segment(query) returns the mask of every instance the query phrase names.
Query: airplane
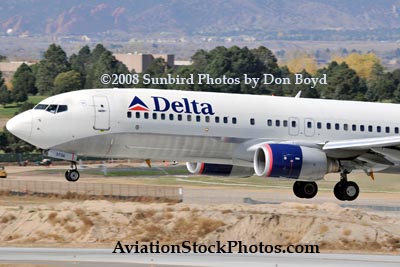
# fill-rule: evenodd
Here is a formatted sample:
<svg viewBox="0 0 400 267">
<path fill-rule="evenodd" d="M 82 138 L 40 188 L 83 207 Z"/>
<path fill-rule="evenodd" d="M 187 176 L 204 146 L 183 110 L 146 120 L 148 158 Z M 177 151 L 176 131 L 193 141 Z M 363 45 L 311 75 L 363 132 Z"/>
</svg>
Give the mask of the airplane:
<svg viewBox="0 0 400 267">
<path fill-rule="evenodd" d="M 399 173 L 400 169 L 400 146 L 399 123 L 400 105 L 384 103 L 375 103 L 287 97 L 148 89 L 87 89 L 60 94 L 44 99 L 32 109 L 15 116 L 7 122 L 6 127 L 12 134 L 33 145 L 47 151 L 48 156 L 71 161 L 71 169 L 66 171 L 65 178 L 74 183 L 81 177 L 76 166 L 77 155 L 110 158 L 126 158 L 143 159 L 150 164 L 150 160 L 186 161 L 188 171 L 194 174 L 215 175 L 262 176 L 294 180 L 293 191 L 298 198 L 312 199 L 318 192 L 317 181 L 322 179 L 328 173 L 340 173 L 340 179 L 333 189 L 336 198 L 343 201 L 354 201 L 360 193 L 357 183 L 348 180 L 347 175 L 354 171 L 362 171 L 373 178 L 375 172 Z"/>
</svg>

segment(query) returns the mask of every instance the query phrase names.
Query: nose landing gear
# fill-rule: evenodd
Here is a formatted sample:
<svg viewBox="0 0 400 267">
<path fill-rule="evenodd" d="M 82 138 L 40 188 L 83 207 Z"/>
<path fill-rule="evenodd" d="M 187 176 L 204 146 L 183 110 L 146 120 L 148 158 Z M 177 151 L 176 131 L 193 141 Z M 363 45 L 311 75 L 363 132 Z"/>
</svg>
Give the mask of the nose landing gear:
<svg viewBox="0 0 400 267">
<path fill-rule="evenodd" d="M 73 161 L 71 163 L 71 169 L 70 169 L 65 172 L 65 177 L 67 181 L 71 182 L 75 182 L 79 180 L 80 176 L 80 175 L 77 169 L 76 163 L 77 162 Z"/>
</svg>

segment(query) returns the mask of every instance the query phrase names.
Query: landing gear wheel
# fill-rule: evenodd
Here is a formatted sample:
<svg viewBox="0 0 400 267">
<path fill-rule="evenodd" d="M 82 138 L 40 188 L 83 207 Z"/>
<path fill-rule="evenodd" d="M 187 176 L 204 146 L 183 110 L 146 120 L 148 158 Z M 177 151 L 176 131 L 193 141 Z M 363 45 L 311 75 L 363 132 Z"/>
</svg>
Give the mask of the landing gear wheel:
<svg viewBox="0 0 400 267">
<path fill-rule="evenodd" d="M 318 187 L 316 183 L 314 182 L 308 182 L 296 181 L 293 186 L 293 191 L 296 196 L 300 198 L 304 198 L 309 199 L 314 198 L 318 191 Z"/>
<path fill-rule="evenodd" d="M 75 182 L 79 180 L 80 176 L 79 172 L 78 171 L 76 166 L 76 162 L 71 162 L 71 169 L 67 170 L 65 173 L 65 177 L 67 181 L 71 182 Z"/>
<path fill-rule="evenodd" d="M 354 182 L 352 181 L 350 181 L 346 183 L 344 187 L 343 193 L 346 200 L 351 201 L 355 200 L 358 197 L 359 193 L 359 189 L 358 185 Z"/>
<path fill-rule="evenodd" d="M 341 181 L 336 184 L 334 188 L 334 194 L 337 199 L 343 201 L 352 201 L 356 199 L 358 197 L 359 193 L 359 188 L 357 184 L 355 182 L 351 181 L 347 181 L 347 174 L 350 173 L 346 170 L 341 171 Z"/>
<path fill-rule="evenodd" d="M 343 201 L 345 200 L 343 194 L 343 184 L 345 183 L 341 182 L 339 182 L 335 185 L 334 190 L 334 194 L 337 199 Z"/>
</svg>

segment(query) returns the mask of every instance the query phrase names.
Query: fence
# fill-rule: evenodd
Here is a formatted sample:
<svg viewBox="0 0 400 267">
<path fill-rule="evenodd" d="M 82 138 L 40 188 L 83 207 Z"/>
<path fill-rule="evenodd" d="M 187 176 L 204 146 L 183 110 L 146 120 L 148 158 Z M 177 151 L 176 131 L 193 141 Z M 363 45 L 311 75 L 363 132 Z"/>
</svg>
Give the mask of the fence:
<svg viewBox="0 0 400 267">
<path fill-rule="evenodd" d="M 162 198 L 182 202 L 182 188 L 169 186 L 154 186 L 142 185 L 120 184 L 92 183 L 80 182 L 73 183 L 62 181 L 63 182 L 49 181 L 37 181 L 15 180 L 0 180 L 0 190 L 5 190 L 22 193 L 29 193 L 52 194 L 65 195 L 68 193 L 73 193 L 82 195 L 93 196 L 131 197 L 147 197 Z"/>
</svg>

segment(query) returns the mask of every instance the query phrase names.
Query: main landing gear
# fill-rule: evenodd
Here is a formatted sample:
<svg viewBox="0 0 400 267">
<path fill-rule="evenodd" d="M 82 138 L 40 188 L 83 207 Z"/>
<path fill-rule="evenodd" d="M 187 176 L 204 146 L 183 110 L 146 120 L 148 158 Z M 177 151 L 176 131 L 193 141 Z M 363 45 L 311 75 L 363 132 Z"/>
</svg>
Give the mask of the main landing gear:
<svg viewBox="0 0 400 267">
<path fill-rule="evenodd" d="M 350 172 L 345 169 L 343 169 L 340 174 L 340 181 L 335 185 L 334 190 L 334 194 L 337 199 L 343 201 L 353 201 L 358 197 L 359 193 L 359 187 L 355 182 L 347 180 L 347 175 Z M 311 199 L 316 195 L 318 191 L 318 187 L 316 183 L 312 181 L 313 182 L 303 181 L 296 181 L 293 186 L 293 191 L 296 196 L 300 198 Z"/>
<path fill-rule="evenodd" d="M 335 185 L 334 190 L 334 194 L 337 199 L 343 201 L 352 201 L 356 199 L 358 197 L 359 193 L 359 189 L 358 185 L 354 182 L 350 181 L 347 181 L 347 174 L 349 174 L 349 172 L 345 169 L 341 171 L 340 177 L 340 181 Z"/>
<path fill-rule="evenodd" d="M 71 163 L 71 169 L 67 170 L 65 173 L 65 177 L 67 181 L 71 182 L 75 182 L 79 180 L 80 175 L 77 169 L 76 163 L 77 162 L 73 161 Z"/>
</svg>

